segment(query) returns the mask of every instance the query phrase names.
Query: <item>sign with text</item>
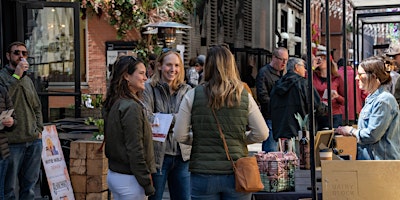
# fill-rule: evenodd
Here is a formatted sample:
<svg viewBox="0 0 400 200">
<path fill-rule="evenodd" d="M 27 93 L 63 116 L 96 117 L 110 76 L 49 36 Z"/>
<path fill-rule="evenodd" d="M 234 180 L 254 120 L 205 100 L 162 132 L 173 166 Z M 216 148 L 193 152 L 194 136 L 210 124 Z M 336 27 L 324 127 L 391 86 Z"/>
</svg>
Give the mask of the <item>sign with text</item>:
<svg viewBox="0 0 400 200">
<path fill-rule="evenodd" d="M 51 193 L 52 199 L 63 199 L 74 200 L 74 195 L 68 171 L 63 154 L 55 125 L 51 125 L 49 126 L 45 126 L 42 135 L 43 150 L 42 151 L 42 160 L 44 167 L 47 179 Z"/>
</svg>

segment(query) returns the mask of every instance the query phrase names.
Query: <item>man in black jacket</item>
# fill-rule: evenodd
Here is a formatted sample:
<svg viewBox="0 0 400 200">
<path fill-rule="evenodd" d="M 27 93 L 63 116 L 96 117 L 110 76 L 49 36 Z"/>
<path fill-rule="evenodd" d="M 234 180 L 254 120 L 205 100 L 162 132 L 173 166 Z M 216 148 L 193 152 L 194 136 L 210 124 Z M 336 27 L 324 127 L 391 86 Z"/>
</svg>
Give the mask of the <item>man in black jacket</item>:
<svg viewBox="0 0 400 200">
<path fill-rule="evenodd" d="M 256 81 L 257 99 L 261 106 L 261 111 L 269 129 L 269 137 L 263 142 L 262 146 L 262 150 L 266 152 L 270 152 L 277 151 L 277 142 L 274 141 L 273 137 L 271 116 L 270 107 L 270 93 L 276 81 L 282 77 L 286 71 L 286 66 L 288 59 L 288 50 L 283 47 L 279 47 L 273 51 L 272 59 L 270 63 L 261 68 L 257 74 Z"/>
<path fill-rule="evenodd" d="M 274 139 L 277 140 L 280 138 L 289 138 L 296 137 L 301 128 L 298 123 L 295 117 L 295 113 L 299 113 L 304 120 L 305 115 L 309 113 L 308 107 L 310 102 L 310 98 L 308 94 L 308 83 L 306 78 L 305 80 L 306 72 L 304 59 L 296 58 L 290 58 L 287 65 L 287 72 L 281 79 L 277 81 L 271 92 L 271 108 L 272 125 L 274 128 Z M 317 91 L 314 88 L 314 109 L 316 109 L 316 114 L 321 114 L 325 113 L 327 109 L 326 105 L 321 102 Z"/>
</svg>

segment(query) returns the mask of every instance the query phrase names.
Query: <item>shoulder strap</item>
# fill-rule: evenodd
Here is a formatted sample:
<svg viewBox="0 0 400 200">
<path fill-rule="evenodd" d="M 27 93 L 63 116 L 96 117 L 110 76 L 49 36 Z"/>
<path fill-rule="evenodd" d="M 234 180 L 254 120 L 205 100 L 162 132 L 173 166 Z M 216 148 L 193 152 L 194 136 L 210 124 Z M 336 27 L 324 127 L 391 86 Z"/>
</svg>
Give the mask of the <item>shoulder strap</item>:
<svg viewBox="0 0 400 200">
<path fill-rule="evenodd" d="M 221 139 L 223 140 L 225 152 L 228 160 L 230 160 L 232 164 L 234 170 L 236 170 L 234 163 L 231 157 L 230 158 L 229 150 L 227 145 L 226 140 L 223 133 L 219 122 L 216 116 L 214 109 L 212 109 L 212 112 L 215 119 L 216 120 L 220 135 Z"/>
</svg>

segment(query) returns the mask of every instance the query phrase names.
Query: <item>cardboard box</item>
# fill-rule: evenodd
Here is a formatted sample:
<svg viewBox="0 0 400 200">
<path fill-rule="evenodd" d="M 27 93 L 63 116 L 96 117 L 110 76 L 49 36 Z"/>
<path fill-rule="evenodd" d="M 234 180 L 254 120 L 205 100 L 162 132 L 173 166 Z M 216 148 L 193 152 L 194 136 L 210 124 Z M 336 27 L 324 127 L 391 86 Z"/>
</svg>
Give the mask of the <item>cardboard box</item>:
<svg viewBox="0 0 400 200">
<path fill-rule="evenodd" d="M 335 200 L 339 199 L 360 200 L 394 199 L 399 199 L 400 191 L 398 188 L 400 184 L 400 175 L 399 171 L 400 167 L 400 161 L 395 160 L 385 161 L 322 161 L 322 176 L 323 198 L 325 200 Z"/>
<path fill-rule="evenodd" d="M 339 155 L 349 155 L 351 156 L 351 160 L 356 160 L 357 148 L 357 139 L 354 137 L 347 136 L 343 136 L 339 135 L 341 136 L 335 136 L 336 144 L 336 149 L 340 152 Z"/>
</svg>

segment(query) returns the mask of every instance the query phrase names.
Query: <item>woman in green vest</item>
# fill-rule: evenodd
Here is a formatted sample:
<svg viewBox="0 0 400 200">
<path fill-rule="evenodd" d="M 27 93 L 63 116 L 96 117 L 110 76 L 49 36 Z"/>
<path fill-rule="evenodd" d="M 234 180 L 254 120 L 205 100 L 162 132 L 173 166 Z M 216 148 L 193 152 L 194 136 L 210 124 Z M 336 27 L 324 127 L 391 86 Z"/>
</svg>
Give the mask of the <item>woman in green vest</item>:
<svg viewBox="0 0 400 200">
<path fill-rule="evenodd" d="M 174 127 L 174 138 L 181 143 L 192 145 L 191 156 L 189 166 L 191 185 L 191 200 L 212 199 L 250 200 L 251 193 L 235 192 L 235 179 L 231 163 L 228 159 L 224 149 L 224 145 L 219 132 L 216 118 L 218 119 L 223 133 L 225 137 L 231 158 L 235 161 L 240 158 L 248 155 L 247 145 L 252 143 L 261 142 L 268 137 L 269 131 L 260 111 L 255 101 L 249 93 L 245 90 L 237 69 L 234 57 L 227 47 L 220 45 L 209 48 L 204 69 L 204 83 L 189 91 L 184 97 L 181 103 Z M 251 131 L 246 134 L 247 126 Z M 212 115 L 215 110 L 215 117 Z M 191 127 L 192 132 L 189 131 Z"/>
</svg>

